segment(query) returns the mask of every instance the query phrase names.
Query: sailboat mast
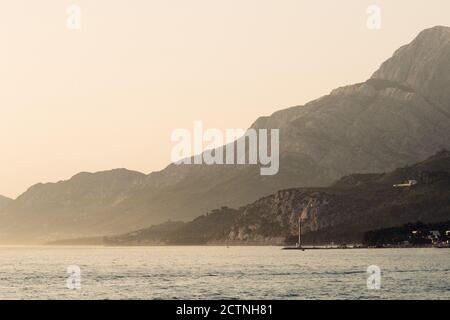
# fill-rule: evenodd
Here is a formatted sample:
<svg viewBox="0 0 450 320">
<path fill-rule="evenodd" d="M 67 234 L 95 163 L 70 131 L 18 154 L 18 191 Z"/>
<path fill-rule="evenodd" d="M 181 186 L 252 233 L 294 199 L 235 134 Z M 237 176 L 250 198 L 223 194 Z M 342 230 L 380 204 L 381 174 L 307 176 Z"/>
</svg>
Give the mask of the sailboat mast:
<svg viewBox="0 0 450 320">
<path fill-rule="evenodd" d="M 298 246 L 301 247 L 301 216 L 300 214 L 299 219 L 298 235 Z"/>
</svg>

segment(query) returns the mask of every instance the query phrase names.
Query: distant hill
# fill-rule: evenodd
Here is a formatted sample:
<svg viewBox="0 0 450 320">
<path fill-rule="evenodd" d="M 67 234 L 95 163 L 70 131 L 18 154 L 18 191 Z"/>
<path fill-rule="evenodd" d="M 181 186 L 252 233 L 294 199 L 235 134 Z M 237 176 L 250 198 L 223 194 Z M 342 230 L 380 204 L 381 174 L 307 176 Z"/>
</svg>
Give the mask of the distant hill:
<svg viewBox="0 0 450 320">
<path fill-rule="evenodd" d="M 260 176 L 259 166 L 189 165 L 170 165 L 164 170 L 146 175 L 121 170 L 94 174 L 84 174 L 56 184 L 37 185 L 31 188 L 0 213 L 0 241 L 13 238 L 33 241 L 120 233 L 167 221 L 186 221 L 221 206 L 240 207 L 283 189 L 325 187 L 346 175 L 387 172 L 426 159 L 440 150 L 450 148 L 450 27 L 435 27 L 423 31 L 411 43 L 400 48 L 365 82 L 336 89 L 328 95 L 301 106 L 281 110 L 270 116 L 257 119 L 251 128 L 280 129 L 280 172 L 274 176 Z M 294 191 L 295 195 L 285 191 L 283 197 L 303 197 L 301 191 Z M 367 179 L 371 177 L 361 176 L 349 179 Z M 335 194 L 335 201 L 339 202 L 342 196 Z"/>
<path fill-rule="evenodd" d="M 365 233 L 370 230 L 395 227 L 419 221 L 426 223 L 450 221 L 450 151 L 443 151 L 425 161 L 384 174 L 352 175 L 343 178 L 328 188 L 299 188 L 280 191 L 237 210 L 223 208 L 187 223 L 171 224 L 169 230 L 166 224 L 145 229 L 124 235 L 109 237 L 105 240 L 107 244 L 259 244 L 293 244 L 297 240 L 298 218 L 302 215 L 302 226 L 303 240 L 308 244 L 320 244 L 361 242 Z M 392 185 L 414 178 L 419 183 L 411 187 L 396 188 Z"/>
<path fill-rule="evenodd" d="M 200 245 L 214 242 L 225 243 L 230 229 L 238 216 L 240 210 L 231 209 L 223 206 L 221 209 L 217 209 L 205 215 L 200 216 L 190 222 L 167 222 L 123 235 L 117 236 L 112 236 L 104 238 L 104 244 L 117 245 L 174 245 L 178 244 L 189 245 Z"/>
<path fill-rule="evenodd" d="M 98 236 L 97 231 L 110 222 L 108 212 L 116 205 L 141 188 L 146 178 L 144 174 L 124 169 L 113 170 L 95 173 L 79 173 L 69 180 L 56 183 L 40 184 L 34 185 L 18 198 L 9 204 L 5 211 L 0 212 L 1 230 L 4 237 L 14 240 L 29 239 L 35 239 L 39 241 L 70 237 L 79 237 L 87 235 Z"/>
</svg>

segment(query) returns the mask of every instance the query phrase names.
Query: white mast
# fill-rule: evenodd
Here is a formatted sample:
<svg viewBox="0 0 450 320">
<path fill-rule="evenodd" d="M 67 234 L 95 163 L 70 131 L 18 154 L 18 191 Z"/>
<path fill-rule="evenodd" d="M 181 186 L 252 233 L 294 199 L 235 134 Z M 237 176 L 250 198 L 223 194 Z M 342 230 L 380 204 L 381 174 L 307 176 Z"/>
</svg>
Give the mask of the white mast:
<svg viewBox="0 0 450 320">
<path fill-rule="evenodd" d="M 309 213 L 310 208 L 312 208 L 313 207 L 312 202 L 313 204 L 313 199 L 310 199 L 307 205 L 306 206 L 299 215 L 298 230 L 298 247 L 301 248 L 301 234 L 302 218 L 304 215 L 308 215 Z"/>
<path fill-rule="evenodd" d="M 302 214 L 300 214 L 299 219 L 298 234 L 298 246 L 300 249 L 301 245 L 301 218 Z"/>
</svg>

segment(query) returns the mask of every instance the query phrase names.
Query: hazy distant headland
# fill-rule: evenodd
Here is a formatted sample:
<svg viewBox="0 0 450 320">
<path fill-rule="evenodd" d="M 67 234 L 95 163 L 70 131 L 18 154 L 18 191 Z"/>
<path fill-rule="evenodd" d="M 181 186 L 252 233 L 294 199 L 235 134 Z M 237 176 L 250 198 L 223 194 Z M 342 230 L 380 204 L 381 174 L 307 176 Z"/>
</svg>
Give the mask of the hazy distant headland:
<svg viewBox="0 0 450 320">
<path fill-rule="evenodd" d="M 64 182 L 34 185 L 16 199 L 0 206 L 0 242 L 29 242 L 40 243 L 62 239 L 107 236 L 114 240 L 138 238 L 144 234 L 150 238 L 157 234 L 163 243 L 210 243 L 216 241 L 268 243 L 283 243 L 295 233 L 299 213 L 305 212 L 304 229 L 310 233 L 306 238 L 313 242 L 348 241 L 360 239 L 364 231 L 382 227 L 398 226 L 410 222 L 438 222 L 450 220 L 449 199 L 449 152 L 450 146 L 450 27 L 435 27 L 423 31 L 411 43 L 400 48 L 365 82 L 336 89 L 328 95 L 301 106 L 295 106 L 256 120 L 251 128 L 280 129 L 280 172 L 273 176 L 260 176 L 258 166 L 190 165 L 170 165 L 162 171 L 147 175 L 123 169 L 94 173 L 81 173 Z M 411 179 L 419 181 L 419 185 L 406 189 L 393 188 L 392 184 Z"/>
</svg>

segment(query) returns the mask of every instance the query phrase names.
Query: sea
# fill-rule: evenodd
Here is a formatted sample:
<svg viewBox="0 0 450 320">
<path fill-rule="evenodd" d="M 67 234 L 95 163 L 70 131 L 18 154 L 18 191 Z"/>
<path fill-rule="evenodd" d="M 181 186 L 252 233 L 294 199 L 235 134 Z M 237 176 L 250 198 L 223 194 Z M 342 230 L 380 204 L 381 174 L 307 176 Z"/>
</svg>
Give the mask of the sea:
<svg viewBox="0 0 450 320">
<path fill-rule="evenodd" d="M 425 248 L 395 249 L 352 249 L 285 251 L 279 247 L 191 246 L 117 247 L 65 247 L 37 246 L 33 247 L 3 246 L 0 250 L 0 299 L 101 299 L 274 299 L 278 300 L 333 299 L 351 300 L 356 299 L 450 299 L 450 249 Z"/>
</svg>

